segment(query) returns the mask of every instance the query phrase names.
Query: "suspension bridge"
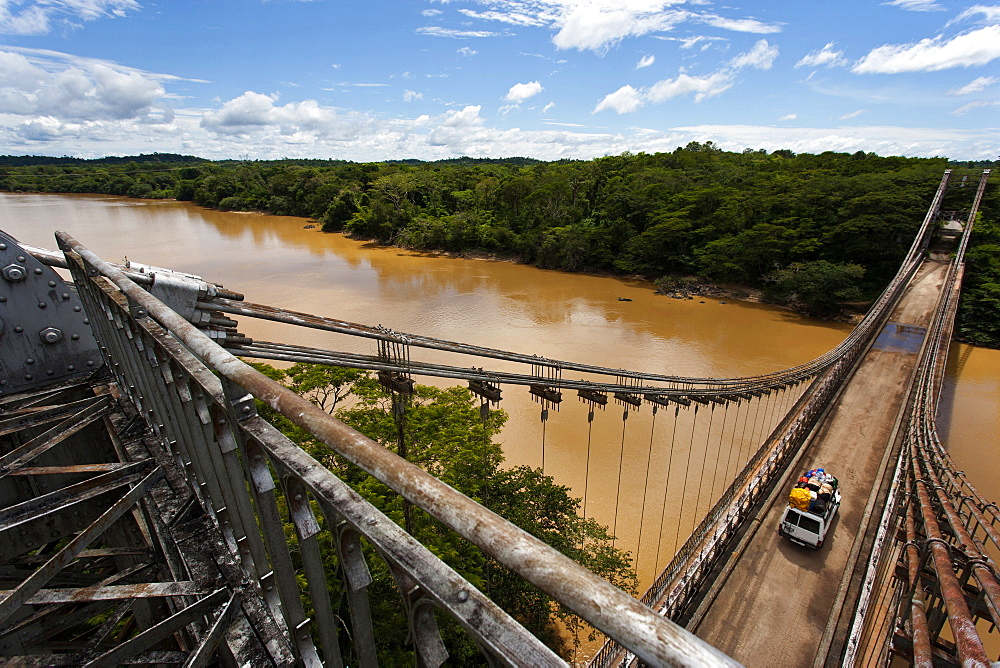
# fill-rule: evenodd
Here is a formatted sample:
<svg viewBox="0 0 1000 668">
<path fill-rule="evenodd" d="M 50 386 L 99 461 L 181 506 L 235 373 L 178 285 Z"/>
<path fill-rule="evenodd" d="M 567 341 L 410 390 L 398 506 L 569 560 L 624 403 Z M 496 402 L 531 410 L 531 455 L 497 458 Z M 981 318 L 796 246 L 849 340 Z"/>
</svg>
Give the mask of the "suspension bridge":
<svg viewBox="0 0 1000 668">
<path fill-rule="evenodd" d="M 878 665 L 894 659 L 922 665 L 987 665 L 998 656 L 1000 511 L 957 470 L 938 439 L 934 420 L 968 242 L 990 171 L 984 171 L 960 216 L 961 234 L 950 246 L 937 235 L 951 170 L 946 172 L 897 274 L 843 343 L 815 360 L 777 372 L 742 378 L 691 378 L 600 367 L 443 340 L 253 303 L 217 284 L 162 268 L 106 262 L 66 232 L 56 233 L 57 251 L 29 247 L 1 234 L 0 398 L 0 656 L 21 665 L 244 664 L 376 665 L 376 644 L 367 589 L 372 580 L 361 542 L 374 546 L 395 581 L 408 614 L 410 637 L 419 665 L 441 665 L 447 658 L 434 614 L 455 619 L 491 661 L 503 665 L 565 665 L 559 658 L 490 600 L 257 414 L 257 398 L 583 618 L 608 638 L 591 665 Z M 591 423 L 597 410 L 618 406 L 625 426 L 630 414 L 649 410 L 669 434 L 653 466 L 653 431 L 645 465 L 664 481 L 656 495 L 643 494 L 640 527 L 652 526 L 659 574 L 639 600 L 628 595 L 402 458 L 351 429 L 244 363 L 240 357 L 344 366 L 373 371 L 403 413 L 416 377 L 464 381 L 486 408 L 522 387 L 538 402 L 543 423 L 567 400 L 583 401 Z M 780 540 L 775 531 L 792 479 L 818 463 L 835 468 L 846 497 L 827 544 L 813 554 Z M 238 332 L 240 320 L 255 318 L 376 342 L 370 354 L 253 340 Z M 351 608 L 349 624 L 334 613 L 327 578 L 340 578 Z M 338 566 L 329 573 L 317 538 L 324 529 L 332 535 Z M 620 490 L 625 437 L 617 466 Z"/>
</svg>

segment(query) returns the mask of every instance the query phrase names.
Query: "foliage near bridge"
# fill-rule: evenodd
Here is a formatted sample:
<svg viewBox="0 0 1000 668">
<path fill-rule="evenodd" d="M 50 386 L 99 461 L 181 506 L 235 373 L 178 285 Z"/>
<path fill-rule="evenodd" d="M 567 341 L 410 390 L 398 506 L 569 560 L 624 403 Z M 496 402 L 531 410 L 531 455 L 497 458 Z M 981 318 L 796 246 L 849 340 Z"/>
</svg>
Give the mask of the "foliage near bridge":
<svg viewBox="0 0 1000 668">
<path fill-rule="evenodd" d="M 490 410 L 484 418 L 470 391 L 462 387 L 440 388 L 416 385 L 402 419 L 407 459 L 623 589 L 634 594 L 635 580 L 628 552 L 615 548 L 605 526 L 578 514 L 580 500 L 540 470 L 525 466 L 505 467 L 501 446 L 492 441 L 508 418 L 503 410 Z M 582 631 L 581 619 L 418 508 L 405 509 L 402 497 L 372 476 L 357 468 L 259 401 L 260 413 L 398 524 L 407 525 L 410 533 L 550 647 L 569 658 L 573 645 L 561 630 Z M 368 372 L 298 362 L 286 371 L 258 363 L 252 365 L 386 447 L 397 451 L 398 430 L 391 396 Z M 371 601 L 380 661 L 387 665 L 410 665 L 414 659 L 407 647 L 407 623 L 400 596 L 392 591 L 395 586 L 384 561 L 369 553 L 373 577 Z M 455 665 L 476 665 L 484 659 L 469 637 L 456 626 L 444 626 L 442 632 Z M 329 574 L 337 572 L 331 538 L 322 536 Z M 346 617 L 350 614 L 346 599 L 341 598 L 337 614 Z M 340 592 L 341 580 L 334 577 L 328 581 L 332 592 Z M 454 625 L 443 617 L 438 622 Z"/>
<path fill-rule="evenodd" d="M 176 162 L 184 156 L 165 156 L 163 161 L 79 163 L 0 166 L 0 189 L 13 191 L 92 192 L 141 197 L 172 197 L 212 208 L 310 217 L 323 223 L 323 229 L 416 249 L 489 254 L 559 270 L 638 274 L 654 279 L 666 275 L 697 275 L 709 280 L 765 288 L 768 298 L 826 316 L 843 301 L 875 295 L 893 275 L 925 213 L 947 160 L 875 156 L 863 153 L 722 152 L 709 142 L 693 143 L 669 153 L 610 156 L 587 161 L 540 162 L 528 159 L 462 159 L 434 162 L 351 163 L 342 161 Z M 1000 321 L 994 268 L 980 260 L 971 269 L 982 285 L 965 302 L 962 330 L 980 343 L 1000 343 L 989 323 Z M 984 221 L 1000 221 L 1000 196 L 990 187 L 982 210 Z M 959 198 L 963 189 L 954 189 L 949 198 Z"/>
</svg>

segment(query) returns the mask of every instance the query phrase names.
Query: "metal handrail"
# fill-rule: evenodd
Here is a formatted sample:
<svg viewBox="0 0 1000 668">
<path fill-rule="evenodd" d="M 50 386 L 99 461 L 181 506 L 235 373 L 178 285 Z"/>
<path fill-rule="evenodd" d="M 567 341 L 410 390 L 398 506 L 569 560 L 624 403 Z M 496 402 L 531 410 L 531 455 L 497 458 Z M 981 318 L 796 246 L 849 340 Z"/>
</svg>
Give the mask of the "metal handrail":
<svg viewBox="0 0 1000 668">
<path fill-rule="evenodd" d="M 262 374 L 213 342 L 195 327 L 133 282 L 122 272 L 94 254 L 62 230 L 55 234 L 63 251 L 80 257 L 92 271 L 111 281 L 129 302 L 136 318 L 151 317 L 216 374 L 246 390 L 354 464 L 360 467 L 531 583 L 648 662 L 656 664 L 691 665 L 737 665 L 728 657 L 567 557 L 417 467 L 384 448 Z"/>
</svg>

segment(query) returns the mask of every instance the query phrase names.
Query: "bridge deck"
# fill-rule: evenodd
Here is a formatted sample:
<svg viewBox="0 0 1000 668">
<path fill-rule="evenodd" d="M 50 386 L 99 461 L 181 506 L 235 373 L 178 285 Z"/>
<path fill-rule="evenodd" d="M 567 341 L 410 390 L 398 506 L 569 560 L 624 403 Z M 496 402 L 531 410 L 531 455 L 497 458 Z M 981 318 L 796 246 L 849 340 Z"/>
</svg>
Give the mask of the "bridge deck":
<svg viewBox="0 0 1000 668">
<path fill-rule="evenodd" d="M 878 490 L 887 444 L 902 405 L 923 335 L 921 329 L 929 325 L 948 265 L 927 260 L 891 316 L 890 321 L 826 417 L 800 459 L 776 489 L 689 625 L 689 630 L 747 666 L 800 666 L 823 665 L 840 612 L 839 597 L 852 593 L 856 547 L 868 532 L 867 509 Z M 839 478 L 844 502 L 823 547 L 817 551 L 800 547 L 777 535 L 776 531 L 792 481 L 802 469 L 823 466 Z"/>
</svg>

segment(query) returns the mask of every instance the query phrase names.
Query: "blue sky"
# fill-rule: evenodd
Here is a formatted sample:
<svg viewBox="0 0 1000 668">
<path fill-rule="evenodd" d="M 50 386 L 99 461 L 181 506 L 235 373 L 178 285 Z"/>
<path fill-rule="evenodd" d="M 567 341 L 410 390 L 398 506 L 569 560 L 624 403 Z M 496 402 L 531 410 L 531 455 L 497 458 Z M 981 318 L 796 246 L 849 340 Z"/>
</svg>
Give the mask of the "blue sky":
<svg viewBox="0 0 1000 668">
<path fill-rule="evenodd" d="M 170 0 L 0 0 L 0 153 L 89 156 L 176 152 L 215 158 L 317 157 L 365 161 L 404 158 L 488 157 L 585 158 L 618 153 L 668 151 L 692 141 L 712 141 L 727 150 L 872 151 L 882 155 L 947 156 L 956 159 L 996 159 L 1000 151 L 1000 6 L 948 0 L 894 0 L 886 2 L 794 0 L 725 4 L 702 0 Z"/>
</svg>

